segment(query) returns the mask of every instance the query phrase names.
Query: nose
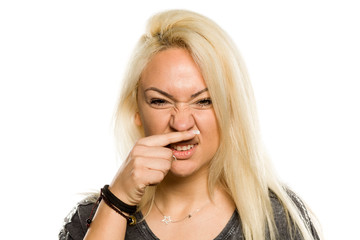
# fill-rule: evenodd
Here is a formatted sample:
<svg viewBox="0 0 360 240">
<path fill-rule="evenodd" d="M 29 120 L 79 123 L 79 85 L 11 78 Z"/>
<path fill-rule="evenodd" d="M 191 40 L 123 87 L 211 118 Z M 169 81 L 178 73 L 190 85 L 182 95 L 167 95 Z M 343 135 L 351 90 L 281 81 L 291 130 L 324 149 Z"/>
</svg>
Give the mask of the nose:
<svg viewBox="0 0 360 240">
<path fill-rule="evenodd" d="M 188 106 L 186 107 L 179 107 L 174 109 L 171 115 L 170 123 L 170 127 L 175 131 L 182 131 L 191 130 L 193 127 L 195 123 L 194 117 L 190 108 Z"/>
</svg>

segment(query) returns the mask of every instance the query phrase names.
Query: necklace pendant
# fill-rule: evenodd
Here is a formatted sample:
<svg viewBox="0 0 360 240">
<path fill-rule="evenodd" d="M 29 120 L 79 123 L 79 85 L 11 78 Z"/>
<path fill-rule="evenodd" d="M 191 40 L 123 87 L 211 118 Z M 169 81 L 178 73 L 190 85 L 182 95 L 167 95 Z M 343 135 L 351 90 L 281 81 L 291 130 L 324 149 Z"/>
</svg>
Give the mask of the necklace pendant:
<svg viewBox="0 0 360 240">
<path fill-rule="evenodd" d="M 168 224 L 172 222 L 171 217 L 169 216 L 164 216 L 164 219 L 161 221 L 164 222 L 166 224 Z"/>
</svg>

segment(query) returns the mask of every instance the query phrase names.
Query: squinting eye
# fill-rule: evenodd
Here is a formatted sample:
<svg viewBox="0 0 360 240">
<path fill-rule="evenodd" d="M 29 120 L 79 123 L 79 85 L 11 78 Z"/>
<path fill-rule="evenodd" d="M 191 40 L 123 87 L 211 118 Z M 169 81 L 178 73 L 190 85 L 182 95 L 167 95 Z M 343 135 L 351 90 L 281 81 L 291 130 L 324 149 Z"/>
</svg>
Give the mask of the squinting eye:
<svg viewBox="0 0 360 240">
<path fill-rule="evenodd" d="M 168 103 L 166 100 L 162 99 L 151 99 L 150 102 L 151 105 L 160 106 L 162 106 Z"/>
<path fill-rule="evenodd" d="M 201 106 L 202 107 L 206 107 L 212 105 L 212 100 L 209 98 L 204 98 L 206 99 L 202 99 L 196 102 L 196 104 Z"/>
</svg>

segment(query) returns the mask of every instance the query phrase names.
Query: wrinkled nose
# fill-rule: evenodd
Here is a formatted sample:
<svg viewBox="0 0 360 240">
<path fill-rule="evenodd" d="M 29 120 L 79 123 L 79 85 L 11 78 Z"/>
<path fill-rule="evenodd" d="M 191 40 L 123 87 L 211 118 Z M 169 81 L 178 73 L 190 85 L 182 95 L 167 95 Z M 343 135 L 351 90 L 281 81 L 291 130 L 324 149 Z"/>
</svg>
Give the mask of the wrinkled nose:
<svg viewBox="0 0 360 240">
<path fill-rule="evenodd" d="M 175 131 L 182 131 L 191 130 L 193 127 L 195 123 L 195 122 L 191 109 L 188 107 L 184 107 L 182 108 L 178 108 L 173 110 L 170 121 L 170 127 Z"/>
</svg>

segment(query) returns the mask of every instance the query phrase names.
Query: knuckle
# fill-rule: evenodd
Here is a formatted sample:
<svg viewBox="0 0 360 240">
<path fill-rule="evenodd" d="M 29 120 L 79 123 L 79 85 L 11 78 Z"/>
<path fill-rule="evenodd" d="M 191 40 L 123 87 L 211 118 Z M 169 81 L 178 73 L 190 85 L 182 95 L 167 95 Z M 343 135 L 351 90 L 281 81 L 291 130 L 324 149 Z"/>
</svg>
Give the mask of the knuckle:
<svg viewBox="0 0 360 240">
<path fill-rule="evenodd" d="M 138 156 L 134 156 L 132 166 L 134 170 L 137 170 L 141 168 L 142 164 L 140 158 Z"/>
<path fill-rule="evenodd" d="M 142 147 L 141 145 L 134 145 L 134 146 L 131 151 L 130 153 L 131 155 L 135 155 L 139 152 L 141 151 Z"/>
<path fill-rule="evenodd" d="M 148 185 L 152 185 L 157 184 L 161 182 L 165 176 L 165 174 L 161 171 L 157 171 L 155 174 L 154 172 L 151 179 L 149 179 Z"/>
<path fill-rule="evenodd" d="M 157 178 L 159 182 L 163 180 L 166 175 L 167 171 L 158 171 L 157 176 Z"/>
<path fill-rule="evenodd" d="M 161 171 L 163 171 L 167 173 L 167 171 L 169 171 L 171 167 L 171 161 L 170 161 L 166 159 L 167 160 L 163 160 L 162 165 Z"/>
<path fill-rule="evenodd" d="M 135 143 L 135 146 L 139 146 L 144 145 L 145 139 L 146 138 L 142 138 L 138 139 Z"/>
<path fill-rule="evenodd" d="M 136 183 L 134 184 L 139 184 L 137 183 L 141 182 L 142 171 L 138 169 L 134 169 L 131 173 L 130 175 L 131 179 Z"/>
<path fill-rule="evenodd" d="M 171 161 L 167 161 L 167 166 L 166 170 L 169 171 L 171 167 L 172 164 Z"/>
<path fill-rule="evenodd" d="M 171 149 L 167 148 L 166 149 L 167 153 L 169 157 L 172 157 L 173 153 L 173 151 Z"/>
</svg>

